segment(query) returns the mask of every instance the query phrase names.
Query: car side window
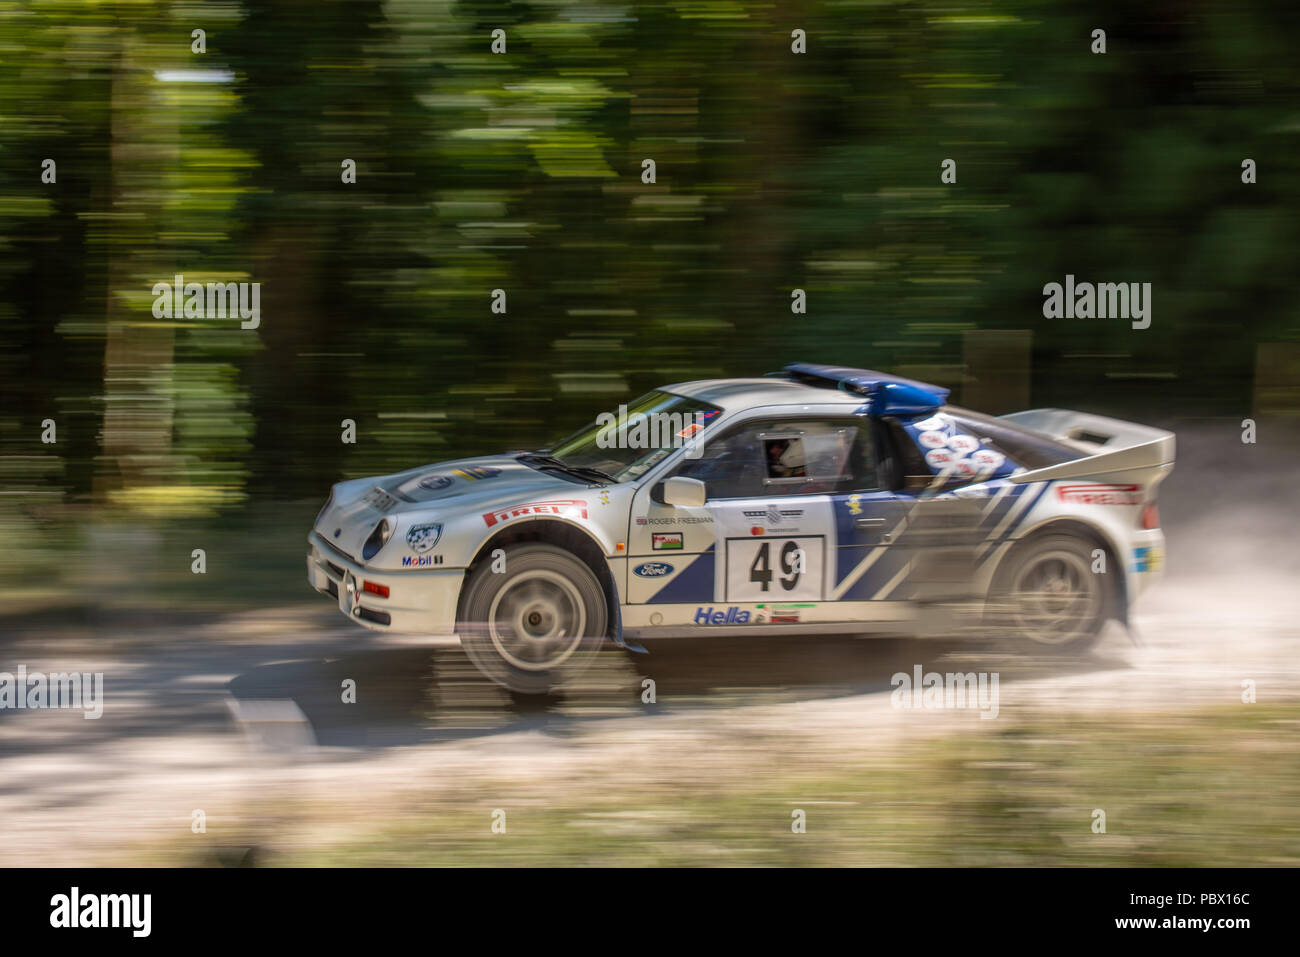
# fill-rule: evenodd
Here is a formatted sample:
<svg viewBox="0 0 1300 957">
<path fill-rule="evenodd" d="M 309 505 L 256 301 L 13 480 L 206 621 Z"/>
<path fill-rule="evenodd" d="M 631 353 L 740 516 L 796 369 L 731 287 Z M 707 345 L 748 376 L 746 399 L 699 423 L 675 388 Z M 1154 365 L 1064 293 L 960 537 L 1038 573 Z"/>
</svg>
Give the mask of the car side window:
<svg viewBox="0 0 1300 957">
<path fill-rule="evenodd" d="M 763 464 L 749 426 L 742 426 L 714 439 L 706 445 L 701 456 L 696 459 L 687 459 L 670 475 L 694 478 L 706 483 L 708 497 L 713 498 L 727 498 L 744 497 L 749 494 L 748 489 L 761 486 Z"/>
<path fill-rule="evenodd" d="M 743 498 L 819 494 L 877 489 L 878 485 L 869 422 L 863 418 L 764 420 L 744 424 L 708 443 L 699 459 L 686 459 L 673 474 L 705 481 L 709 499 Z"/>
</svg>

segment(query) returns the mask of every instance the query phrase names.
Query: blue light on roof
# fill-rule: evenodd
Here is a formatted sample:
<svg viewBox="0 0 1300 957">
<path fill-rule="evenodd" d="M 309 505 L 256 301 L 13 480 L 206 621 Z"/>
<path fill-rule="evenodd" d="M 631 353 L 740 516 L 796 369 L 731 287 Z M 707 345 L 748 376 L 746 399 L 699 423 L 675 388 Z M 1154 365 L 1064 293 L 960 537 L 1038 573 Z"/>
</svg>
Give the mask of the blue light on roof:
<svg viewBox="0 0 1300 957">
<path fill-rule="evenodd" d="M 836 387 L 844 391 L 863 396 L 868 400 L 858 412 L 875 416 L 912 416 L 931 413 L 945 403 L 950 393 L 949 389 L 877 371 L 807 363 L 790 363 L 783 372 L 792 378 Z"/>
</svg>

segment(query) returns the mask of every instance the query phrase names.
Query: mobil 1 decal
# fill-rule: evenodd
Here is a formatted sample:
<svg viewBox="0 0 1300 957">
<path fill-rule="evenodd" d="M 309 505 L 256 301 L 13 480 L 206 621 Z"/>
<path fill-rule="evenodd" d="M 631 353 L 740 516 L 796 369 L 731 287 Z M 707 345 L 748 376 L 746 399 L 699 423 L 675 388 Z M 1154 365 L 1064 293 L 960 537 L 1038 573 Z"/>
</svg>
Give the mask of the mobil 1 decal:
<svg viewBox="0 0 1300 957">
<path fill-rule="evenodd" d="M 904 428 L 920 449 L 928 466 L 938 480 L 960 482 L 983 481 L 1003 478 L 1015 471 L 1016 466 L 1001 453 L 987 446 L 976 436 L 963 432 L 952 417 L 944 413 L 937 413 L 929 417 L 904 424 Z"/>
</svg>

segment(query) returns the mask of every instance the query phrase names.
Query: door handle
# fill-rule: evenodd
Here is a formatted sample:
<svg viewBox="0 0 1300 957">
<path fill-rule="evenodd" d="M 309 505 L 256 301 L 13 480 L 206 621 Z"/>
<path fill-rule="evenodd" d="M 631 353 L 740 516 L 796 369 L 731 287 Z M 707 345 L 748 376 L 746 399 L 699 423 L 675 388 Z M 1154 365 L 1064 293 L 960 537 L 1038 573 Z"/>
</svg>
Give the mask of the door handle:
<svg viewBox="0 0 1300 957">
<path fill-rule="evenodd" d="M 864 517 L 855 519 L 855 527 L 859 529 L 875 528 L 883 526 L 886 521 L 882 518 L 867 518 Z"/>
</svg>

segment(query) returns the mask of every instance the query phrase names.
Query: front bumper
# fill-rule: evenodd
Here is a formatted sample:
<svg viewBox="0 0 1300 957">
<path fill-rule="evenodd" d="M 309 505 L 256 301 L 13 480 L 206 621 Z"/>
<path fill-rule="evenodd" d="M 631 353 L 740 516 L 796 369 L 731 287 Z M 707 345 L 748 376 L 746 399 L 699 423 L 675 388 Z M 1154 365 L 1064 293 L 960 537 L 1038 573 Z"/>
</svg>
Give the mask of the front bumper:
<svg viewBox="0 0 1300 957">
<path fill-rule="evenodd" d="M 336 600 L 341 613 L 360 625 L 379 631 L 437 635 L 453 635 L 455 631 L 455 615 L 464 569 L 449 569 L 385 572 L 366 569 L 330 546 L 321 536 L 313 532 L 308 536 L 307 578 L 312 587 Z M 387 599 L 362 590 L 365 582 L 389 588 Z"/>
</svg>

